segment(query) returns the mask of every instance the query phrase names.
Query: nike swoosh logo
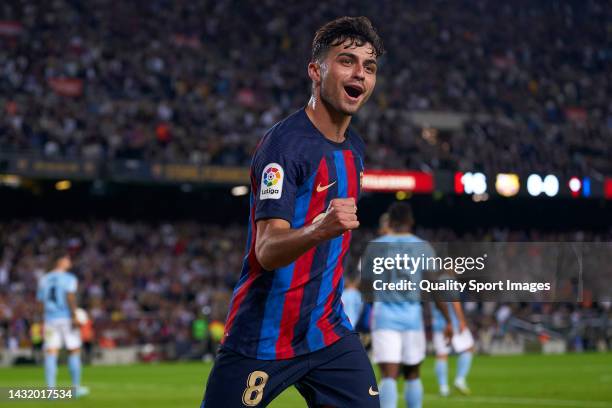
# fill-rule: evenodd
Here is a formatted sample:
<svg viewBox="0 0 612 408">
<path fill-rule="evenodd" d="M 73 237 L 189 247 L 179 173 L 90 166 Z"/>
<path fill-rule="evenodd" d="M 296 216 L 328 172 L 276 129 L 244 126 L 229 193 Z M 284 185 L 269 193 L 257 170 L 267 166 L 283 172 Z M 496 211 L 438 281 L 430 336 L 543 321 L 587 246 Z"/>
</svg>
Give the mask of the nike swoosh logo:
<svg viewBox="0 0 612 408">
<path fill-rule="evenodd" d="M 332 186 L 337 182 L 335 181 L 325 186 L 321 186 L 320 183 L 318 185 L 316 189 L 317 192 L 321 192 L 326 190 Z"/>
<path fill-rule="evenodd" d="M 368 391 L 369 395 L 374 396 L 379 395 L 379 392 L 374 390 L 372 386 L 371 386 Z"/>
</svg>

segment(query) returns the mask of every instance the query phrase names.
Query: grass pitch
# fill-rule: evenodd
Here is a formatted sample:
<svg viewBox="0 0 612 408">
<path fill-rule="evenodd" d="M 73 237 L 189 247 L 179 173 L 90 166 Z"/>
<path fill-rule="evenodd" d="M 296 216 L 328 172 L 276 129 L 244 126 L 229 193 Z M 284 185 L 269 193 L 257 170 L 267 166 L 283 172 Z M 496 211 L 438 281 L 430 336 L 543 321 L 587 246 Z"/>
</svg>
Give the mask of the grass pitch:
<svg viewBox="0 0 612 408">
<path fill-rule="evenodd" d="M 602 354 L 532 355 L 518 356 L 476 356 L 468 379 L 474 395 L 466 397 L 454 393 L 448 399 L 436 396 L 437 388 L 433 368 L 433 359 L 427 358 L 422 367 L 422 376 L 426 395 L 424 403 L 425 408 L 483 407 L 510 408 L 524 407 L 595 408 L 612 407 L 612 353 Z M 199 408 L 206 380 L 212 365 L 208 363 L 166 363 L 160 364 L 101 367 L 84 367 L 83 383 L 91 388 L 91 395 L 75 401 L 12 402 L 0 400 L 0 408 L 6 406 L 29 407 L 70 407 L 74 408 L 141 407 L 151 408 L 164 407 L 180 408 L 184 407 Z M 0 368 L 0 387 L 44 387 L 42 367 Z M 275 408 L 307 407 L 295 389 L 290 388 L 278 397 L 269 407 Z M 58 386 L 69 386 L 69 378 L 66 366 L 60 366 Z M 454 373 L 455 359 L 451 358 L 449 373 Z M 400 398 L 399 407 L 404 407 L 404 399 Z"/>
</svg>

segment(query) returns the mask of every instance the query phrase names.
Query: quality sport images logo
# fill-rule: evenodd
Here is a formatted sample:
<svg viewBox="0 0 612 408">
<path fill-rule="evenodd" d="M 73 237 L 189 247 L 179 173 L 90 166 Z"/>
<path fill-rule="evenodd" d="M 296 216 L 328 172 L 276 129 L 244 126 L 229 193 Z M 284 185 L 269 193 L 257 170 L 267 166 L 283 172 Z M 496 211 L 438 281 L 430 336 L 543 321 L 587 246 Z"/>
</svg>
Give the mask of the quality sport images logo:
<svg viewBox="0 0 612 408">
<path fill-rule="evenodd" d="M 282 194 L 284 175 L 284 169 L 277 163 L 271 163 L 266 165 L 263 171 L 262 175 L 260 195 L 260 199 L 279 199 Z"/>
</svg>

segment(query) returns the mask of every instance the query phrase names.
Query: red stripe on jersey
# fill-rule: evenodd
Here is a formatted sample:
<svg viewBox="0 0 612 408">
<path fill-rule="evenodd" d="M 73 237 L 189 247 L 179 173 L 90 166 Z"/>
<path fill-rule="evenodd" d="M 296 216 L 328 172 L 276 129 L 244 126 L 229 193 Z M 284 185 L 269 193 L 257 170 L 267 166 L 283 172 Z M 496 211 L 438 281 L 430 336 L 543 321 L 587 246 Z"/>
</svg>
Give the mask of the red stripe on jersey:
<svg viewBox="0 0 612 408">
<path fill-rule="evenodd" d="M 225 334 L 221 342 L 222 344 L 228 335 L 233 325 L 237 313 L 243 300 L 248 292 L 256 277 L 261 273 L 262 269 L 257 260 L 255 254 L 256 232 L 257 234 L 256 226 L 254 222 L 255 212 L 255 205 L 252 205 L 250 211 L 251 233 L 251 243 L 248 255 L 248 278 L 237 290 L 233 297 L 225 327 Z M 253 196 L 256 197 L 258 190 L 253 174 L 251 174 L 251 183 Z"/>
<path fill-rule="evenodd" d="M 338 284 L 343 272 L 343 260 L 349 248 L 351 233 L 352 232 L 348 231 L 344 233 L 342 240 L 342 249 L 336 266 L 333 273 L 332 289 L 327 298 L 324 307 L 324 311 L 317 324 L 323 335 L 323 338 L 325 345 L 329 345 L 338 340 L 338 335 L 333 330 L 333 326 L 329 319 L 333 313 L 332 307 L 331 306 L 334 298 L 338 290 Z"/>
<path fill-rule="evenodd" d="M 359 177 L 358 177 L 355 165 L 355 159 L 351 150 L 344 150 L 343 153 L 344 158 L 345 166 L 348 182 L 347 189 L 348 197 L 353 197 L 357 202 L 358 189 Z"/>
<path fill-rule="evenodd" d="M 275 348 L 278 359 L 284 359 L 293 357 L 294 353 L 291 343 L 293 339 L 295 326 L 299 320 L 300 314 L 300 308 L 304 292 L 304 288 L 310 277 L 310 272 L 316 248 L 315 246 L 299 257 L 295 262 L 291 283 L 285 295 L 279 335 Z M 309 225 L 315 217 L 324 211 L 327 193 L 329 189 L 324 192 L 317 192 L 318 186 L 326 186 L 329 182 L 329 176 L 327 164 L 324 157 L 320 163 L 312 186 L 311 197 L 305 220 L 305 225 Z"/>
<path fill-rule="evenodd" d="M 333 273 L 333 277 L 332 290 L 326 300 L 324 312 L 321 318 L 317 324 L 323 334 L 324 341 L 326 345 L 331 344 L 337 340 L 338 336 L 333 330 L 332 323 L 329 318 L 333 315 L 332 304 L 335 297 L 340 295 L 341 290 L 338 286 L 343 273 L 344 257 L 348 251 L 351 237 L 351 232 L 347 231 L 343 236 L 341 253 Z M 350 150 L 344 150 L 343 153 L 347 179 L 347 196 L 353 198 L 357 201 L 358 183 L 359 181 L 355 166 L 354 158 Z"/>
</svg>

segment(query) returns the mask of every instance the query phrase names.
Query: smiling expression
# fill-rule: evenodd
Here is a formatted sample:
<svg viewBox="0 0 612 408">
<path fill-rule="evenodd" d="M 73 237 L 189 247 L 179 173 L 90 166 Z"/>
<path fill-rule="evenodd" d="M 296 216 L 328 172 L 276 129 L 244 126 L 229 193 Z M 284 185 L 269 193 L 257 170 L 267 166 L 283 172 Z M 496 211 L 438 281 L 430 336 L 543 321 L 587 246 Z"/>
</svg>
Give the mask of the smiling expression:
<svg viewBox="0 0 612 408">
<path fill-rule="evenodd" d="M 309 67 L 309 73 L 316 86 L 319 86 L 321 100 L 333 109 L 346 115 L 353 115 L 369 98 L 374 88 L 376 82 L 377 64 L 374 49 L 370 43 L 366 43 L 361 46 L 351 40 L 346 40 L 341 44 L 331 47 L 320 63 L 312 61 Z"/>
</svg>

